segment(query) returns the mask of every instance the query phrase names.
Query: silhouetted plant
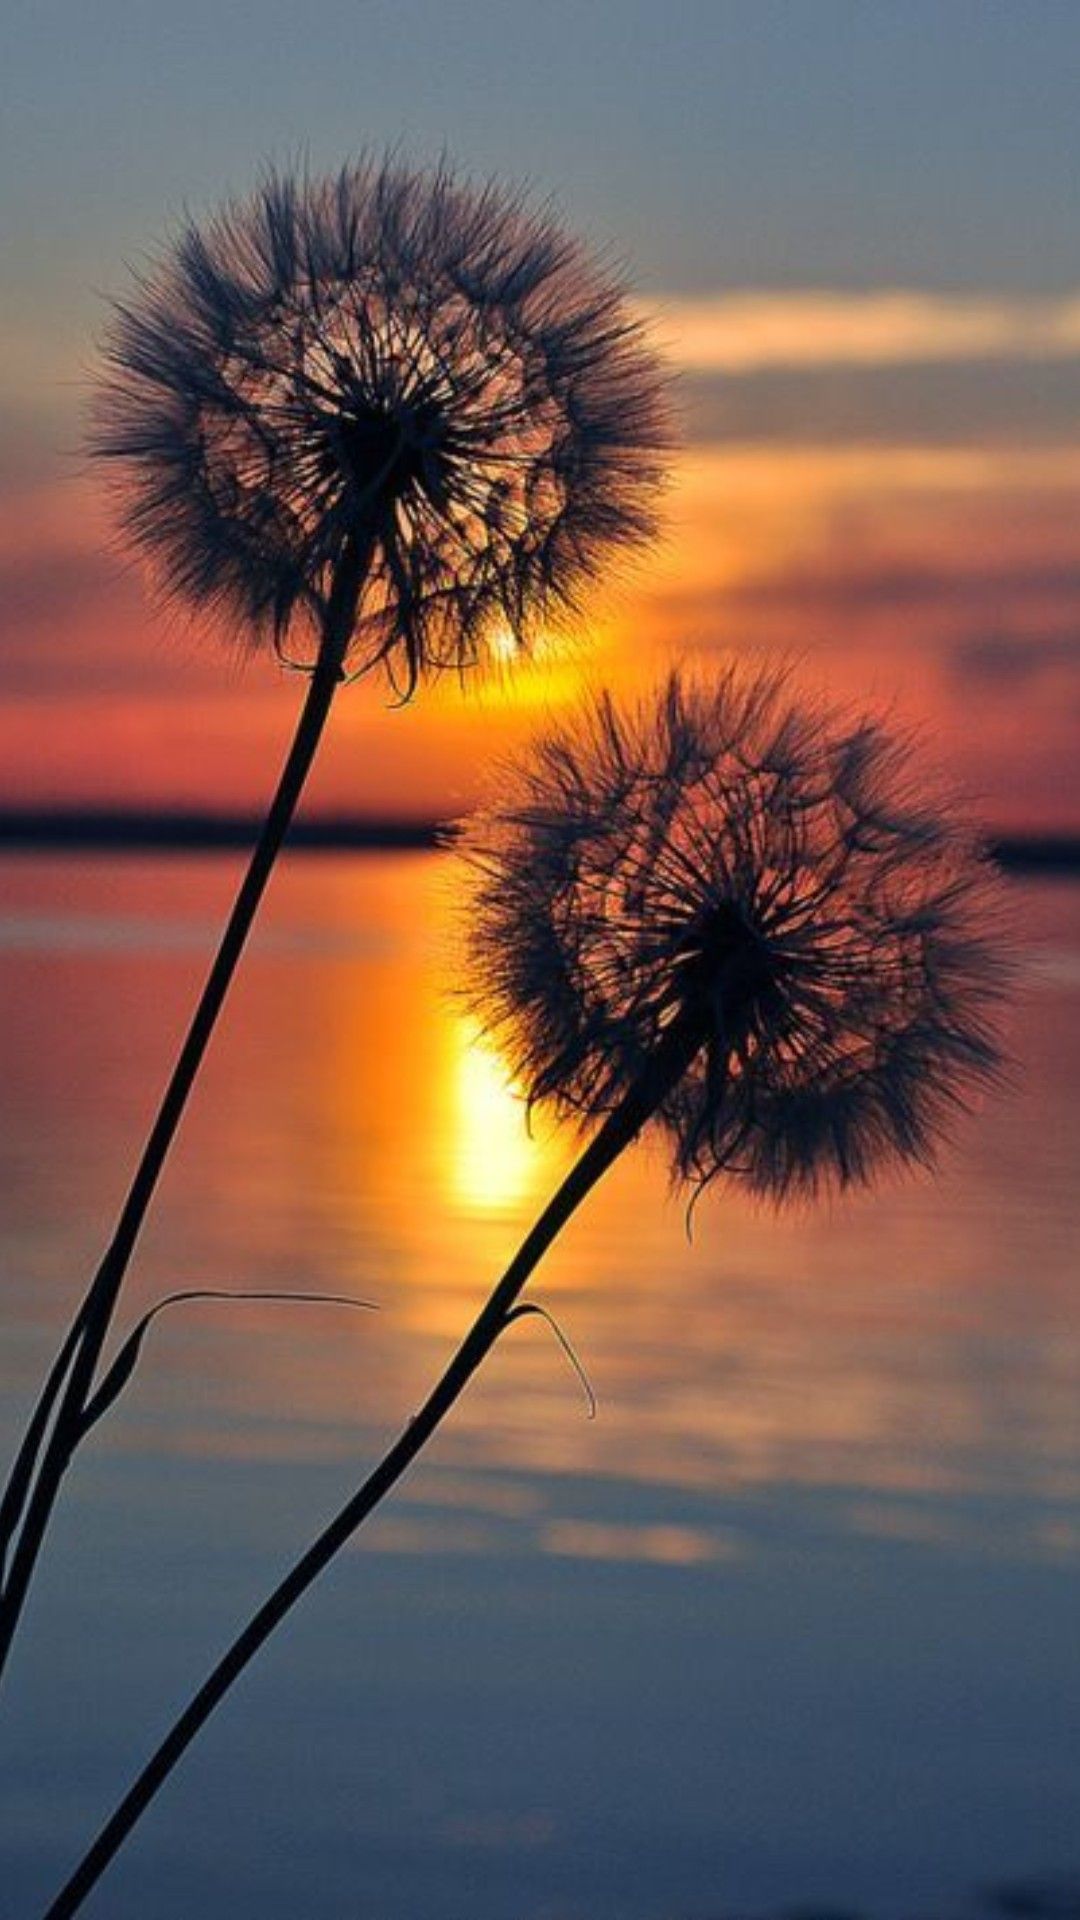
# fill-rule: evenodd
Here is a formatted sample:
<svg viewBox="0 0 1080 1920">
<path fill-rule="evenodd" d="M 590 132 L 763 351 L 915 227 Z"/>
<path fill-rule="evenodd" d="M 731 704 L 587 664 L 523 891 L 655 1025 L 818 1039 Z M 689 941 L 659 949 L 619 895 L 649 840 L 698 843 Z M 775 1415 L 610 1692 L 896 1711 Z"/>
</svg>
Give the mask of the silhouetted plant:
<svg viewBox="0 0 1080 1920">
<path fill-rule="evenodd" d="M 253 198 L 183 232 L 115 318 L 94 446 L 118 466 L 124 522 L 134 541 L 158 563 L 167 591 L 228 616 L 243 634 L 307 663 L 309 690 L 275 796 L 109 1248 L 45 1384 L 0 1504 L 0 1668 L 5 1660 L 62 1478 L 95 1401 L 95 1372 L 141 1224 L 342 678 L 381 666 L 401 700 L 439 669 L 474 665 L 494 624 L 506 625 L 524 646 L 537 624 L 566 612 L 608 553 L 647 534 L 666 430 L 657 370 L 611 279 L 550 221 L 499 188 L 461 186 L 444 167 L 423 175 L 393 161 L 357 163 L 325 181 L 272 174 Z"/>
<path fill-rule="evenodd" d="M 986 1017 L 1002 983 L 1001 946 L 987 941 L 988 883 L 968 830 L 932 791 L 904 748 L 868 719 L 845 725 L 786 697 L 782 675 L 742 681 L 731 672 L 710 687 L 672 677 L 661 698 L 625 716 L 604 696 L 575 727 L 540 740 L 528 762 L 505 772 L 496 809 L 475 819 L 464 844 L 478 875 L 468 914 L 475 1015 L 499 1043 L 530 1102 L 550 1100 L 562 1112 L 591 1122 L 616 1109 L 680 1033 L 689 1057 L 655 1110 L 672 1148 L 674 1176 L 700 1187 L 727 1171 L 770 1200 L 871 1180 L 889 1161 L 928 1160 L 950 1110 L 994 1070 L 997 1056 Z"/>
<path fill-rule="evenodd" d="M 503 1041 L 529 1095 L 596 1127 L 588 1144 L 531 1230 L 434 1389 L 383 1460 L 257 1612 L 183 1714 L 49 1911 L 48 1920 L 75 1913 L 203 1723 L 277 1624 L 412 1463 L 500 1336 L 523 1310 L 518 1298 L 540 1259 L 581 1201 L 648 1122 L 661 1124 L 672 1142 L 675 1175 L 698 1188 L 724 1170 L 778 1203 L 825 1182 L 867 1181 L 886 1163 L 928 1158 L 942 1120 L 996 1069 L 992 1016 L 1005 979 L 988 875 L 969 831 L 926 793 L 925 777 L 873 723 L 842 724 L 790 699 L 775 676 L 740 682 L 730 673 L 711 688 L 673 679 L 657 700 L 624 717 L 605 696 L 574 726 L 547 735 L 524 761 L 503 770 L 498 806 L 479 816 L 463 837 L 472 877 L 465 920 L 474 1013 Z"/>
<path fill-rule="evenodd" d="M 551 221 L 494 185 L 474 192 L 441 168 L 428 176 L 391 162 L 364 162 L 323 181 L 271 175 L 257 195 L 202 228 L 189 227 L 131 305 L 120 309 L 109 347 L 114 372 L 100 399 L 97 451 L 122 463 L 124 523 L 181 597 L 221 609 L 248 635 L 321 641 L 332 593 L 351 552 L 363 555 L 345 626 L 343 658 L 363 671 L 379 663 L 405 697 L 423 674 L 475 665 L 494 622 L 504 623 L 523 645 L 537 626 L 575 608 L 580 590 L 616 547 L 648 535 L 667 427 L 658 374 L 615 284 Z"/>
</svg>

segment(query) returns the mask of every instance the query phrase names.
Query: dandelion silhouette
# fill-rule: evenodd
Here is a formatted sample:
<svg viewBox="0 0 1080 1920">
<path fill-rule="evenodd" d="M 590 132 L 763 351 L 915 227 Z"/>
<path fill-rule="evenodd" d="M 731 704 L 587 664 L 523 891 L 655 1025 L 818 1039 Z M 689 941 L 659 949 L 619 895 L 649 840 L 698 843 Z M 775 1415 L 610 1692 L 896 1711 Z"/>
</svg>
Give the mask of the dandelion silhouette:
<svg viewBox="0 0 1080 1920">
<path fill-rule="evenodd" d="M 495 186 L 473 191 L 441 168 L 429 175 L 369 160 L 325 180 L 271 175 L 255 195 L 201 228 L 189 225 L 115 318 L 94 444 L 118 472 L 124 523 L 176 597 L 229 616 L 239 632 L 309 670 L 309 690 L 272 804 L 111 1243 L 46 1382 L 0 1503 L 0 1670 L 6 1658 L 60 1484 L 94 1398 L 96 1369 L 142 1221 L 342 678 L 381 667 L 401 701 L 438 670 L 475 665 L 495 624 L 526 646 L 537 623 L 566 614 L 608 554 L 648 534 L 666 428 L 657 370 L 611 279 L 551 222 Z"/>
<path fill-rule="evenodd" d="M 536 626 L 576 608 L 580 590 L 616 547 L 648 535 L 667 428 L 658 375 L 616 287 L 557 226 L 494 186 L 474 193 L 443 169 L 428 177 L 392 163 L 364 163 L 317 182 L 272 175 L 251 202 L 230 208 L 204 229 L 189 228 L 134 304 L 120 310 L 109 349 L 114 370 L 100 401 L 97 450 L 123 465 L 125 524 L 180 597 L 221 608 L 249 635 L 321 643 L 331 600 L 343 572 L 353 578 L 336 648 L 359 671 L 382 665 L 397 693 L 407 698 L 422 675 L 475 665 L 495 625 L 525 645 Z"/>
<path fill-rule="evenodd" d="M 603 696 L 572 731 L 552 734 L 501 781 L 499 807 L 473 822 L 464 844 L 477 875 L 469 910 L 473 1012 L 501 1045 L 530 1102 L 550 1100 L 561 1111 L 590 1121 L 617 1110 L 662 1055 L 671 1059 L 671 1087 L 657 1098 L 655 1117 L 671 1144 L 674 1178 L 701 1187 L 726 1171 L 772 1201 L 870 1180 L 892 1161 L 928 1161 L 951 1111 L 996 1070 L 991 1013 L 1003 982 L 1001 942 L 991 940 L 991 890 L 969 830 L 927 792 L 926 776 L 874 721 L 843 724 L 786 696 L 782 675 L 742 681 L 732 672 L 710 687 L 673 677 L 660 698 L 625 716 Z"/>
<path fill-rule="evenodd" d="M 76 1912 L 190 1743 L 260 1646 L 418 1455 L 498 1339 L 523 1312 L 519 1297 L 541 1258 L 586 1195 L 648 1122 L 662 1126 L 672 1145 L 675 1176 L 696 1189 L 724 1171 L 777 1203 L 820 1186 L 866 1182 L 889 1163 L 928 1160 L 943 1122 L 995 1073 L 994 1013 L 1006 982 L 993 890 L 970 831 L 926 797 L 926 775 L 871 721 L 847 725 L 791 700 L 775 675 L 740 682 L 730 673 L 710 688 L 673 678 L 657 700 L 625 715 L 602 696 L 576 725 L 550 734 L 501 778 L 499 803 L 465 830 L 463 849 L 472 875 L 465 918 L 473 1010 L 504 1045 L 529 1094 L 594 1127 L 590 1140 L 519 1249 L 434 1389 L 389 1452 L 244 1629 L 177 1722 L 45 1916 L 62 1920 Z"/>
</svg>

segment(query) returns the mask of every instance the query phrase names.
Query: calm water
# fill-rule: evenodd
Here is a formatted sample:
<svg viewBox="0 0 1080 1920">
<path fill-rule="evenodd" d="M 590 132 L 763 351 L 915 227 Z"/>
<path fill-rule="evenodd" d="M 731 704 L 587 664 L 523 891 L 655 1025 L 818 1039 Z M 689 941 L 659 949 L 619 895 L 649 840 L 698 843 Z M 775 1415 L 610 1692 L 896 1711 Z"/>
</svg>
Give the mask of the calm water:
<svg viewBox="0 0 1080 1920">
<path fill-rule="evenodd" d="M 659 1160 L 640 1148 L 608 1179 L 550 1256 L 536 1287 L 582 1355 L 600 1402 L 593 1422 L 567 1363 L 539 1320 L 515 1327 L 410 1483 L 308 1598 L 204 1734 L 87 1912 L 128 1920 L 701 1920 L 813 1902 L 877 1911 L 961 1912 L 977 1886 L 1080 1869 L 1080 1281 L 1077 1276 L 1080 888 L 1032 883 L 1013 892 L 1028 955 L 1012 1035 L 1017 1085 L 965 1128 L 938 1177 L 778 1223 L 728 1191 L 699 1208 L 691 1243 Z M 293 859 L 281 873 L 186 1124 L 128 1288 L 130 1315 L 178 1285 L 336 1289 L 378 1302 L 377 1314 L 297 1306 L 185 1306 L 156 1323 L 138 1379 L 73 1471 L 11 1676 L 0 1735 L 5 1919 L 36 1915 L 183 1699 L 239 1623 L 414 1407 L 567 1161 L 569 1142 L 524 1130 L 520 1108 L 439 988 L 449 877 L 438 856 Z M 0 866 L 3 1445 L 7 1453 L 67 1313 L 102 1246 L 236 877 L 231 861 L 8 861 Z"/>
</svg>

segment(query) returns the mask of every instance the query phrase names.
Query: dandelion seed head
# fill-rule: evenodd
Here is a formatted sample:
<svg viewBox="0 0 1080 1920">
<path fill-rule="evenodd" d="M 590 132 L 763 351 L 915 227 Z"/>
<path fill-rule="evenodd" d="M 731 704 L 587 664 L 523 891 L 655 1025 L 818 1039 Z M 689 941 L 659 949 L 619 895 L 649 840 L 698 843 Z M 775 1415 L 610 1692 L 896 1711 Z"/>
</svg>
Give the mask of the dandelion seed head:
<svg viewBox="0 0 1080 1920">
<path fill-rule="evenodd" d="M 675 1020 L 691 1021 L 701 1040 L 690 1067 L 654 1116 L 671 1143 L 674 1177 L 699 1188 L 726 1171 L 772 1201 L 870 1181 L 890 1163 L 931 1162 L 944 1126 L 998 1068 L 995 1013 L 1007 978 L 995 887 L 970 831 L 931 790 L 910 750 L 870 720 L 846 721 L 790 697 L 782 674 L 741 679 L 731 671 L 709 686 L 674 676 L 658 698 L 624 712 L 602 695 L 579 721 L 548 734 L 500 780 L 499 801 L 465 828 L 463 847 L 470 867 L 466 932 L 470 1009 L 501 1046 L 528 1098 L 595 1120 L 625 1097 Z"/>
<path fill-rule="evenodd" d="M 396 689 L 407 696 L 422 675 L 476 664 L 494 625 L 526 644 L 535 629 L 576 610 L 582 589 L 612 553 L 649 535 L 669 432 L 660 373 L 613 279 L 550 219 L 502 188 L 461 185 L 445 167 L 424 174 L 391 160 L 363 160 L 324 180 L 271 173 L 255 194 L 202 225 L 188 224 L 116 315 L 107 345 L 109 371 L 99 398 L 93 447 L 119 464 L 124 525 L 179 599 L 216 608 L 248 634 L 295 647 L 316 628 L 346 543 L 372 553 L 349 650 L 350 664 L 360 671 L 381 662 Z"/>
</svg>

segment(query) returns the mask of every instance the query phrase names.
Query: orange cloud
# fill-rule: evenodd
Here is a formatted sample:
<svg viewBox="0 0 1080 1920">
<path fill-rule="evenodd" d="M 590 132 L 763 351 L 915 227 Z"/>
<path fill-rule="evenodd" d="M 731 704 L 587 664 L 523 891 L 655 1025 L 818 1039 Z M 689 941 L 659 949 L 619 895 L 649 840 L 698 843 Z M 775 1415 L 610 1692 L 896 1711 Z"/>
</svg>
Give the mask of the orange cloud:
<svg viewBox="0 0 1080 1920">
<path fill-rule="evenodd" d="M 899 290 L 853 293 L 812 290 L 719 293 L 699 298 L 661 298 L 639 303 L 639 310 L 673 360 L 689 371 L 737 374 L 780 368 L 867 367 L 919 362 L 1065 358 L 1080 356 L 1080 291 L 1051 300 L 927 293 Z"/>
<path fill-rule="evenodd" d="M 544 712 L 577 699 L 584 677 L 627 688 L 656 680 L 674 656 L 772 653 L 804 659 L 814 680 L 855 701 L 898 702 L 902 713 L 928 724 L 995 825 L 1071 825 L 1079 807 L 1072 779 L 1080 688 L 1080 575 L 1074 538 L 1080 504 L 1080 450 L 1068 446 L 745 443 L 697 444 L 676 461 L 665 542 L 600 605 L 575 650 L 558 644 L 533 666 L 504 662 L 463 690 L 451 678 L 399 713 L 373 681 L 343 689 L 313 779 L 308 808 L 416 818 L 452 815 L 470 806 L 499 754 L 513 753 Z M 5 802 L 254 809 L 262 802 L 296 716 L 297 677 L 227 641 L 209 625 L 159 609 L 136 573 L 109 558 L 102 508 L 85 480 L 17 489 L 0 528 L 0 602 L 5 622 L 0 757 Z"/>
</svg>

